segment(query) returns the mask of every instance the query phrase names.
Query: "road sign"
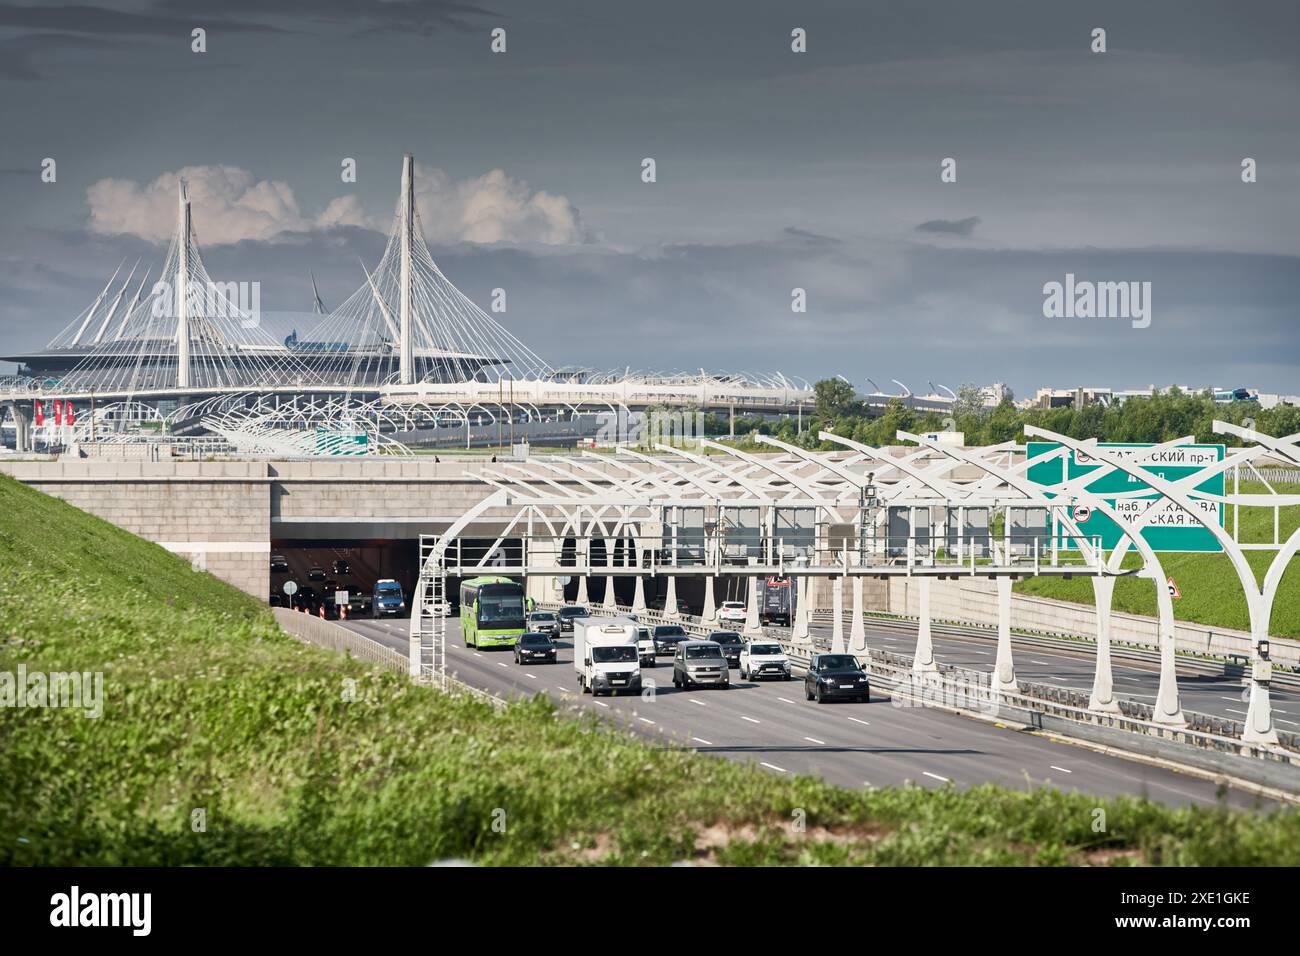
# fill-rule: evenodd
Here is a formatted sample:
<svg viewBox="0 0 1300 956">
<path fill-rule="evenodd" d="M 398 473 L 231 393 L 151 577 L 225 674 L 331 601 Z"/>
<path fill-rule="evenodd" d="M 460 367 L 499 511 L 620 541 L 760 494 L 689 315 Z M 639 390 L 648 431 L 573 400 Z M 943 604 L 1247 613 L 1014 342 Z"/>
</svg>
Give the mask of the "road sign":
<svg viewBox="0 0 1300 956">
<path fill-rule="evenodd" d="M 1092 512 L 1092 507 L 1085 505 L 1077 505 L 1072 510 L 1072 517 L 1075 522 L 1079 524 L 1086 523 L 1091 518 Z"/>
<path fill-rule="evenodd" d="M 335 602 L 336 606 L 341 606 L 349 604 L 349 592 L 346 590 L 337 590 L 335 594 Z"/>
<path fill-rule="evenodd" d="M 1117 469 L 1101 475 L 1086 487 L 1088 491 L 1101 497 L 1126 525 L 1136 525 L 1140 518 L 1147 518 L 1140 534 L 1156 552 L 1222 552 L 1222 545 L 1193 515 L 1167 499 L 1159 501 L 1153 514 L 1146 514 L 1151 502 L 1162 497 L 1144 483 Z M 1223 460 L 1226 447 L 1220 444 L 1186 445 L 1154 451 L 1151 444 L 1129 443 L 1102 443 L 1097 446 L 1173 482 L 1194 474 L 1203 467 Z M 1028 476 L 1031 481 L 1047 486 L 1060 484 L 1065 478 L 1074 479 L 1105 468 L 1098 460 L 1081 452 L 1069 451 L 1066 455 L 1029 465 Z M 1118 524 L 1105 514 L 1089 509 L 1088 517 L 1082 521 L 1075 515 L 1081 534 L 1088 536 L 1100 535 L 1103 547 L 1113 548 L 1123 535 Z M 1028 442 L 1027 453 L 1029 460 L 1050 455 L 1062 446 L 1054 442 Z M 1224 516 L 1219 502 L 1199 501 L 1197 507 L 1222 527 Z M 1221 473 L 1196 486 L 1197 490 L 1222 495 L 1225 489 L 1224 477 Z"/>
<path fill-rule="evenodd" d="M 299 590 L 298 584 L 291 580 L 287 580 L 283 585 L 283 590 L 285 594 L 291 597 Z"/>
<path fill-rule="evenodd" d="M 1167 581 L 1169 592 L 1171 597 L 1176 599 L 1181 597 L 1181 593 L 1171 575 Z"/>
</svg>

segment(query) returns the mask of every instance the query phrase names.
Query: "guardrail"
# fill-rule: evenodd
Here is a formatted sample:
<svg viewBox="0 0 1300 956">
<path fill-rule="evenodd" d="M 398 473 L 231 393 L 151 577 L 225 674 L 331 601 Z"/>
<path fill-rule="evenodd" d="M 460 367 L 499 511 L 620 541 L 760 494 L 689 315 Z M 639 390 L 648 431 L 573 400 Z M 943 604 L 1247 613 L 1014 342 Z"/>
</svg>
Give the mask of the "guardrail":
<svg viewBox="0 0 1300 956">
<path fill-rule="evenodd" d="M 1244 676 L 1250 669 L 1250 657 L 1245 654 L 1216 655 L 1179 650 L 1177 654 L 1179 665 L 1226 676 Z M 1080 650 L 1080 644 L 1095 648 L 1095 638 L 1080 635 L 1012 629 L 1012 637 L 1016 643 L 1051 650 Z M 932 634 L 996 640 L 997 631 L 991 626 L 945 620 L 932 620 Z M 1112 657 L 1158 664 L 1159 651 L 1142 644 L 1137 644 L 1112 637 L 1110 644 Z M 914 631 L 917 621 L 915 616 L 866 612 L 863 617 L 874 626 Z M 1273 683 L 1300 689 L 1300 667 L 1290 667 L 1274 662 Z M 832 622 L 833 609 L 817 608 L 811 612 L 810 619 L 818 623 Z M 845 611 L 842 617 L 846 628 L 851 621 L 851 611 Z"/>
</svg>

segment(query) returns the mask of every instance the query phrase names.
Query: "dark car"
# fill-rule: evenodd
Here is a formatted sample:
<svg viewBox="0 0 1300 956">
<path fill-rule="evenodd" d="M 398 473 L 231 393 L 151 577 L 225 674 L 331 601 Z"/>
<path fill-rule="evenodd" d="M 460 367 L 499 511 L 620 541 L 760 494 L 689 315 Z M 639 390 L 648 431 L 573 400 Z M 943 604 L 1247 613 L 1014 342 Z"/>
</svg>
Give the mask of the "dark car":
<svg viewBox="0 0 1300 956">
<path fill-rule="evenodd" d="M 561 626 L 559 618 L 554 611 L 538 610 L 530 613 L 527 618 L 527 626 L 531 632 L 548 634 L 553 637 L 558 635 Z"/>
<path fill-rule="evenodd" d="M 286 558 L 282 555 L 276 554 L 272 554 L 270 560 L 270 569 L 272 573 L 287 573 L 289 570 L 289 565 Z"/>
<path fill-rule="evenodd" d="M 680 644 L 690 639 L 688 635 L 680 625 L 670 624 L 658 625 L 653 628 L 652 636 L 655 646 L 656 655 L 673 655 Z"/>
<path fill-rule="evenodd" d="M 326 580 L 326 574 L 323 568 L 319 567 L 313 567 L 308 570 L 308 580 L 322 582 Z"/>
<path fill-rule="evenodd" d="M 744 646 L 744 641 L 740 634 L 734 631 L 715 631 L 709 634 L 708 639 L 721 645 L 729 667 L 739 668 L 740 663 L 740 656 Z"/>
<path fill-rule="evenodd" d="M 292 600 L 297 607 L 304 607 L 314 612 L 318 608 L 320 599 L 314 588 L 306 586 L 299 589 L 293 596 Z"/>
<path fill-rule="evenodd" d="M 521 664 L 532 662 L 556 663 L 557 651 L 556 645 L 548 634 L 536 632 L 528 632 L 519 637 L 514 647 L 514 655 L 516 663 Z"/>
<path fill-rule="evenodd" d="M 700 685 L 712 685 L 724 688 L 729 687 L 729 669 L 721 648 L 717 643 L 707 640 L 685 640 L 678 645 L 673 664 L 673 684 L 684 691 Z"/>
<path fill-rule="evenodd" d="M 867 675 L 853 654 L 813 654 L 805 678 L 805 692 L 808 700 L 815 700 L 819 703 L 834 699 L 852 699 L 867 703 L 870 697 L 869 682 Z"/>
<path fill-rule="evenodd" d="M 570 633 L 573 629 L 573 621 L 577 618 L 591 616 L 588 610 L 585 606 L 577 605 L 569 605 L 560 608 L 558 613 L 561 631 Z"/>
<path fill-rule="evenodd" d="M 344 559 L 335 559 L 332 564 L 333 573 L 337 575 L 342 576 L 350 574 L 350 565 L 348 561 Z"/>
</svg>

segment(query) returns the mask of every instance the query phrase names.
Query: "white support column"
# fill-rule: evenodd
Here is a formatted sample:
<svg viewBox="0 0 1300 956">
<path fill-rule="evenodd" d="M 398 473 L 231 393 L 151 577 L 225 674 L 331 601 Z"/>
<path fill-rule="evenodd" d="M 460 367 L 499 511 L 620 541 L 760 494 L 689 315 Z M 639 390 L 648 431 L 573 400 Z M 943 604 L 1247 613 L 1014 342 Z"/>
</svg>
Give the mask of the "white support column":
<svg viewBox="0 0 1300 956">
<path fill-rule="evenodd" d="M 931 620 L 930 599 L 931 581 L 929 576 L 922 575 L 914 579 L 918 589 L 918 626 L 917 641 L 912 670 L 915 675 L 928 675 L 936 673 L 938 669 L 934 660 L 931 631 Z"/>
<path fill-rule="evenodd" d="M 704 577 L 704 595 L 703 618 L 704 622 L 713 622 L 717 620 L 717 610 L 715 598 L 715 578 L 711 575 Z"/>
<path fill-rule="evenodd" d="M 1282 576 L 1269 569 L 1263 593 L 1246 595 L 1252 604 L 1252 672 L 1249 678 L 1250 694 L 1242 737 L 1243 742 L 1253 744 L 1278 745 L 1278 735 L 1271 713 L 1271 704 L 1268 677 L 1272 666 L 1259 656 L 1260 640 L 1269 640 L 1268 627 L 1271 617 L 1273 602 Z M 1284 563 L 1288 560 L 1281 552 L 1275 559 Z"/>
<path fill-rule="evenodd" d="M 1012 581 L 1010 577 L 1003 575 L 996 578 L 996 583 L 998 606 L 998 638 L 992 685 L 994 690 L 1005 693 L 1018 693 L 1018 686 L 1015 678 L 1010 627 L 1012 588 Z"/>
<path fill-rule="evenodd" d="M 644 578 L 642 574 L 638 573 L 635 577 L 633 602 L 632 607 L 633 612 L 638 614 L 643 613 L 647 610 L 644 585 Z M 637 549 L 638 563 L 638 571 L 640 568 L 640 550 L 638 545 Z"/>
<path fill-rule="evenodd" d="M 1157 589 L 1160 649 L 1160 677 L 1152 722 L 1175 728 L 1186 727 L 1186 720 L 1181 712 L 1176 673 L 1176 639 L 1172 603 L 1163 572 L 1157 568 L 1154 583 Z"/>
<path fill-rule="evenodd" d="M 588 578 L 589 574 L 590 548 L 589 542 L 582 537 L 581 526 L 579 522 L 575 527 L 575 571 L 579 575 L 579 580 L 575 603 L 581 605 L 587 605 L 589 601 Z"/>
<path fill-rule="evenodd" d="M 177 371 L 177 387 L 188 388 L 191 384 L 190 334 L 188 309 L 189 301 L 190 257 L 189 239 L 191 227 L 191 211 L 183 180 L 179 188 L 178 260 L 175 296 L 177 327 L 178 362 Z"/>
<path fill-rule="evenodd" d="M 804 644 L 810 643 L 810 627 L 808 606 L 809 577 L 801 575 L 795 579 L 797 588 L 796 607 L 792 631 L 792 639 L 796 642 Z"/>
<path fill-rule="evenodd" d="M 845 653 L 847 649 L 845 643 L 843 620 L 843 577 L 834 577 L 832 581 L 832 636 L 831 649 L 833 653 Z"/>
<path fill-rule="evenodd" d="M 864 582 L 862 576 L 853 576 L 852 581 L 852 618 L 850 630 L 850 637 L 851 649 L 856 652 L 866 652 L 867 646 L 863 613 L 863 596 Z"/>
<path fill-rule="evenodd" d="M 614 588 L 614 555 L 615 539 L 605 539 L 606 555 L 606 563 L 609 573 L 605 579 L 605 588 L 603 605 L 606 610 L 611 612 L 615 610 L 617 606 Z"/>
<path fill-rule="evenodd" d="M 1096 641 L 1097 655 L 1094 682 L 1088 709 L 1100 712 L 1118 713 L 1120 708 L 1113 692 L 1113 679 L 1110 650 L 1111 612 L 1115 579 L 1110 577 L 1093 576 L 1092 581 L 1097 620 L 1097 637 Z"/>
<path fill-rule="evenodd" d="M 414 381 L 414 371 L 412 333 L 412 253 L 414 222 L 414 212 L 413 155 L 407 154 L 403 159 L 400 231 L 400 267 L 399 384 L 408 385 Z"/>
<path fill-rule="evenodd" d="M 750 591 L 744 628 L 744 634 L 757 635 L 761 634 L 761 625 L 759 604 L 761 597 L 760 586 L 763 578 L 753 575 L 750 579 Z"/>
<path fill-rule="evenodd" d="M 664 616 L 670 618 L 677 618 L 680 616 L 678 608 L 676 589 L 676 574 L 669 573 L 667 576 L 667 586 L 664 603 Z"/>
</svg>

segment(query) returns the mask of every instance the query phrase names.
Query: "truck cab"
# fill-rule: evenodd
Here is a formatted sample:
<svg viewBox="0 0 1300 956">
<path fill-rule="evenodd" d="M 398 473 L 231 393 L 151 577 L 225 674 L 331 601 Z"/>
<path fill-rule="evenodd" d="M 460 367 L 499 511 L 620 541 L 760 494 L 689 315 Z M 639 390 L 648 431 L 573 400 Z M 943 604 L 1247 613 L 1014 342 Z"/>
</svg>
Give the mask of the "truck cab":
<svg viewBox="0 0 1300 956">
<path fill-rule="evenodd" d="M 584 617 L 573 619 L 573 656 L 575 669 L 582 692 L 597 696 L 603 693 L 614 694 L 620 691 L 640 692 L 641 685 L 638 624 L 624 618 L 608 617 Z"/>
<path fill-rule="evenodd" d="M 376 582 L 373 591 L 371 605 L 372 615 L 376 618 L 383 616 L 402 616 L 406 610 L 406 605 L 404 593 L 400 583 L 393 579 L 381 579 Z"/>
</svg>

